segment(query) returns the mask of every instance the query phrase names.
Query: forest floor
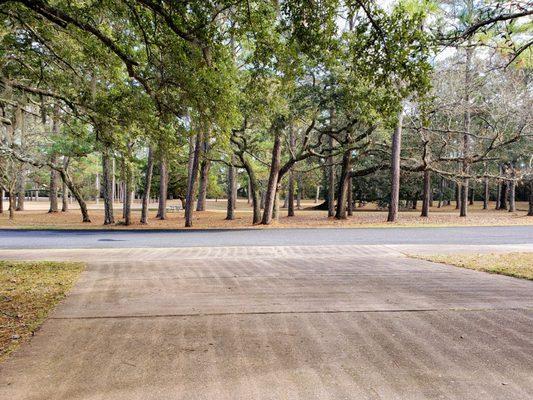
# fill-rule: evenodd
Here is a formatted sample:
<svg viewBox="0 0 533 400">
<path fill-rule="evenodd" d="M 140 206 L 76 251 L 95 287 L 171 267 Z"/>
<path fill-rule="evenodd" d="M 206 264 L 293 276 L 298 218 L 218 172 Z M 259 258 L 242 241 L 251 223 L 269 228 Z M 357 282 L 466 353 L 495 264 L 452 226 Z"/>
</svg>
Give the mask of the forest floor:
<svg viewBox="0 0 533 400">
<path fill-rule="evenodd" d="M 512 252 L 514 253 L 466 254 L 427 255 L 416 257 L 433 262 L 441 263 L 490 273 L 493 273 L 533 280 L 533 253 L 524 252 L 526 253 Z"/>
<path fill-rule="evenodd" d="M 465 218 L 459 217 L 454 205 L 439 208 L 432 207 L 428 218 L 420 218 L 420 210 L 405 209 L 400 212 L 399 221 L 394 224 L 386 223 L 386 210 L 380 210 L 373 204 L 367 204 L 363 207 L 354 209 L 354 215 L 345 220 L 338 220 L 326 217 L 326 211 L 312 209 L 316 204 L 310 200 L 302 203 L 302 210 L 296 210 L 296 216 L 287 218 L 287 210 L 282 208 L 280 218 L 268 227 L 281 228 L 302 228 L 385 227 L 480 226 L 519 225 L 533 225 L 533 218 L 527 216 L 527 202 L 517 202 L 517 211 L 513 213 L 494 210 L 494 203 L 490 203 L 489 210 L 482 210 L 482 202 L 477 202 L 469 208 L 469 215 Z M 9 221 L 7 211 L 0 215 L 0 228 L 66 229 L 175 229 L 184 227 L 183 211 L 167 211 L 167 219 L 163 221 L 155 218 L 157 204 L 151 204 L 149 223 L 145 225 L 140 224 L 140 205 L 137 201 L 133 206 L 132 216 L 133 224 L 127 227 L 121 224 L 121 204 L 117 203 L 115 207 L 116 225 L 103 226 L 103 204 L 88 203 L 92 223 L 82 223 L 80 213 L 73 203 L 68 212 L 48 213 L 48 203 L 45 198 L 40 201 L 26 201 L 25 210 L 17 212 L 13 221 Z M 225 220 L 226 200 L 220 200 L 207 200 L 207 211 L 194 212 L 193 225 L 195 229 L 218 229 L 251 228 L 252 209 L 245 200 L 239 199 L 234 221 Z M 182 204 L 175 200 L 169 201 L 168 206 Z M 265 228 L 265 226 L 255 226 L 255 228 Z"/>
<path fill-rule="evenodd" d="M 31 338 L 41 325 L 48 314 L 62 298 L 63 299 L 74 283 L 84 267 L 82 263 L 64 262 L 48 262 L 42 261 L 22 262 L 0 261 L 0 361 L 19 346 L 23 342 Z"/>
</svg>

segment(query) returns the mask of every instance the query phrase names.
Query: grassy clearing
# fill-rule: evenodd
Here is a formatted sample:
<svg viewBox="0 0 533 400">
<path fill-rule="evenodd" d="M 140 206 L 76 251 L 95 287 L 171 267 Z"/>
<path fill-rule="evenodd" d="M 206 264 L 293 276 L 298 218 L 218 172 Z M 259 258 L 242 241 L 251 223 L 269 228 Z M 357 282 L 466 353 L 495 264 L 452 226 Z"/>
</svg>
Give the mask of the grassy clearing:
<svg viewBox="0 0 533 400">
<path fill-rule="evenodd" d="M 533 280 L 533 252 L 528 252 L 520 253 L 516 252 L 513 253 L 477 254 L 463 254 L 424 256 L 417 256 L 417 258 L 421 258 L 429 261 L 447 264 L 470 269 L 492 273 L 501 274 L 524 279 Z"/>
<path fill-rule="evenodd" d="M 21 343 L 29 339 L 40 326 L 48 314 L 66 294 L 74 284 L 84 267 L 82 263 L 36 262 L 24 262 L 0 261 L 0 362 Z"/>
</svg>

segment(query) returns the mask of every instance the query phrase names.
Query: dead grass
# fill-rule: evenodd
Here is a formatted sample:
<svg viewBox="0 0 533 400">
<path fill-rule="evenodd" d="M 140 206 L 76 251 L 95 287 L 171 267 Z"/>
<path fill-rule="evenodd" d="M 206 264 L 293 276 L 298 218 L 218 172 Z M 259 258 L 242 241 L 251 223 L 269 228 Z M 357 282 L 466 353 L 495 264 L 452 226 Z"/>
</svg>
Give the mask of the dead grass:
<svg viewBox="0 0 533 400">
<path fill-rule="evenodd" d="M 296 211 L 296 216 L 289 218 L 286 210 L 282 208 L 280 219 L 269 227 L 278 228 L 298 228 L 389 227 L 478 226 L 513 225 L 533 225 L 533 218 L 526 216 L 527 204 L 518 204 L 518 211 L 514 213 L 503 211 L 495 211 L 492 203 L 489 210 L 481 210 L 481 202 L 469 207 L 469 217 L 461 218 L 454 206 L 431 209 L 429 218 L 420 218 L 420 210 L 405 210 L 400 213 L 398 222 L 394 224 L 386 223 L 386 211 L 379 210 L 372 204 L 356 209 L 353 216 L 345 220 L 337 220 L 333 218 L 327 218 L 325 211 L 317 211 L 308 209 Z M 47 203 L 43 201 L 38 204 L 27 202 L 28 211 L 17 212 L 14 221 L 10 221 L 6 212 L 0 215 L 0 228 L 68 229 L 176 229 L 184 227 L 183 211 L 169 212 L 166 221 L 155 219 L 155 209 L 150 210 L 150 219 L 148 225 L 142 225 L 138 222 L 140 218 L 140 211 L 138 207 L 132 213 L 133 224 L 128 227 L 120 224 L 103 226 L 103 215 L 102 204 L 90 206 L 91 223 L 82 223 L 79 211 L 74 209 L 66 213 L 56 213 L 50 214 L 46 211 Z M 209 200 L 208 211 L 194 213 L 193 229 L 219 229 L 252 228 L 252 218 L 251 207 L 241 200 L 238 204 L 235 221 L 225 221 L 225 200 Z M 120 222 L 121 210 L 116 207 L 115 212 L 116 220 Z M 309 207 L 315 204 L 313 202 L 304 203 L 304 207 Z M 263 226 L 256 226 L 253 228 L 266 228 Z"/>
<path fill-rule="evenodd" d="M 524 279 L 533 280 L 533 252 L 518 253 L 477 254 L 459 254 L 449 255 L 415 256 L 418 258 L 424 259 L 429 261 L 447 264 L 470 269 L 492 273 L 501 274 Z"/>
<path fill-rule="evenodd" d="M 60 300 L 64 298 L 77 279 L 83 268 L 82 263 L 36 262 L 22 262 L 0 261 L 0 362 L 23 342 L 29 339 L 39 328 L 48 314 Z"/>
</svg>

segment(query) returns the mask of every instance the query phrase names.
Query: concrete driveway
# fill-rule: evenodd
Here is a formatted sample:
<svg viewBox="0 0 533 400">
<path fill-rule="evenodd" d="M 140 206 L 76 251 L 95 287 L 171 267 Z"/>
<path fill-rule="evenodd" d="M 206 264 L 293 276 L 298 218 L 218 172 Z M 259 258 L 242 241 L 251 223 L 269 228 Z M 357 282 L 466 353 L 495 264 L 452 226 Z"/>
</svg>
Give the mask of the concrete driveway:
<svg viewBox="0 0 533 400">
<path fill-rule="evenodd" d="M 472 271 L 406 258 L 393 246 L 355 246 L 224 247 L 210 248 L 1 251 L 1 258 L 82 259 L 90 263 L 75 288 L 29 344 L 0 366 L 0 399 L 106 399 L 418 399 L 533 399 L 533 282 Z"/>
</svg>

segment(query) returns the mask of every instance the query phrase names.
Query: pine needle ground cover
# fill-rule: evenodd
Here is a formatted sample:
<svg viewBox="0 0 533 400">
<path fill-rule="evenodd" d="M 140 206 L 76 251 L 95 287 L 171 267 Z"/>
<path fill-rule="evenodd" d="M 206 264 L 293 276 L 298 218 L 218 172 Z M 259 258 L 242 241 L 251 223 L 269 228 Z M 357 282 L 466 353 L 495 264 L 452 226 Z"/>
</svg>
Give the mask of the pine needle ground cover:
<svg viewBox="0 0 533 400">
<path fill-rule="evenodd" d="M 0 261 L 0 362 L 4 359 L 23 342 L 28 340 L 39 328 L 49 313 L 66 295 L 76 281 L 84 267 L 82 263 L 44 262 L 28 262 Z"/>
<path fill-rule="evenodd" d="M 450 255 L 416 256 L 419 258 L 434 262 L 447 264 L 480 271 L 505 275 L 524 279 L 533 280 L 533 252 L 513 252 L 515 253 L 477 254 L 456 254 Z"/>
</svg>

